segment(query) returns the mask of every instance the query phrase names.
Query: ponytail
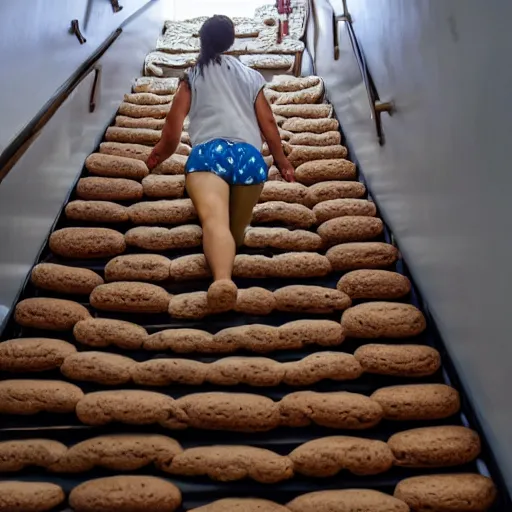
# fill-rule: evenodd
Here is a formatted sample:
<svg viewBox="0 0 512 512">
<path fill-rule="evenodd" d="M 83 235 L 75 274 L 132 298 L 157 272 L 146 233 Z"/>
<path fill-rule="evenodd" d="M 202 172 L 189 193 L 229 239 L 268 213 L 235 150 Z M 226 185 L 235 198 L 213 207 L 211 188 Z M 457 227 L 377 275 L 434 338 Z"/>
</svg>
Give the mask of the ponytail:
<svg viewBox="0 0 512 512">
<path fill-rule="evenodd" d="M 234 25 L 231 19 L 225 16 L 217 15 L 208 19 L 202 26 L 199 33 L 201 44 L 200 54 L 195 67 L 199 70 L 200 74 L 203 75 L 204 69 L 211 64 L 221 64 L 221 54 L 229 49 L 233 45 L 235 38 L 235 34 Z"/>
</svg>

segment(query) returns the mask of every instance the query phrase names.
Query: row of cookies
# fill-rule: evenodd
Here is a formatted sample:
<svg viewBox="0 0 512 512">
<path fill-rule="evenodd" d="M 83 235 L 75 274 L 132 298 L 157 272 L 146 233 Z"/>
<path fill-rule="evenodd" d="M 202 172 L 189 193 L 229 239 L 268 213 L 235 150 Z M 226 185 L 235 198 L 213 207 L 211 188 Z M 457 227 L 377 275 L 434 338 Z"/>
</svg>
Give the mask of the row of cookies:
<svg viewBox="0 0 512 512">
<path fill-rule="evenodd" d="M 56 413 L 75 413 L 81 423 L 92 426 L 99 426 L 115 423 L 135 425 L 158 425 L 171 429 L 181 429 L 190 428 L 239 432 L 266 432 L 281 427 L 304 427 L 316 425 L 334 429 L 361 430 L 373 428 L 383 420 L 404 421 L 442 420 L 453 416 L 460 411 L 460 400 L 458 392 L 452 387 L 442 384 L 409 384 L 380 388 L 369 397 L 359 393 L 299 391 L 286 394 L 277 402 L 265 396 L 246 393 L 206 392 L 189 394 L 176 399 L 162 393 L 137 389 L 101 391 L 84 394 L 76 385 L 64 381 L 16 379 L 0 381 L 0 414 L 31 415 L 41 412 Z"/>
<path fill-rule="evenodd" d="M 440 369 L 440 355 L 434 348 L 421 345 L 389 345 L 371 344 L 360 347 L 353 355 L 341 352 L 316 352 L 296 361 L 282 362 L 263 357 L 227 357 L 206 363 L 189 359 L 160 357 L 139 362 L 129 357 L 108 352 L 88 351 L 77 352 L 76 346 L 63 340 L 48 338 L 17 338 L 0 343 L 0 370 L 13 373 L 26 373 L 60 369 L 63 375 L 73 381 L 86 381 L 108 386 L 134 383 L 142 386 L 159 387 L 179 384 L 197 386 L 208 383 L 220 386 L 233 386 L 241 384 L 258 387 L 270 387 L 285 384 L 291 386 L 307 386 L 326 380 L 342 382 L 357 379 L 365 373 L 412 378 L 426 377 L 434 374 Z M 153 339 L 149 336 L 143 348 L 154 351 L 156 346 L 161 347 L 161 339 L 166 337 L 160 335 Z"/>
<path fill-rule="evenodd" d="M 298 184 L 290 184 L 282 182 L 266 182 L 260 202 L 253 210 L 252 224 L 280 223 L 292 228 L 307 229 L 317 225 L 323 226 L 327 222 L 340 218 L 350 217 L 352 223 L 356 223 L 358 217 L 362 217 L 361 222 L 378 224 L 378 231 L 373 236 L 378 236 L 382 230 L 382 223 L 374 219 L 377 210 L 373 202 L 364 199 L 346 198 L 319 202 L 311 209 L 303 204 L 307 197 L 307 188 Z M 124 206 L 111 201 L 99 200 L 86 200 L 80 199 L 69 202 L 65 209 L 67 219 L 92 222 L 114 223 L 131 221 L 136 224 L 181 224 L 198 219 L 191 199 L 178 198 L 170 199 L 155 199 L 148 201 L 135 202 L 130 206 Z M 151 175 L 146 178 L 146 191 L 150 194 L 166 196 L 179 195 L 183 196 L 184 180 L 182 176 L 165 176 Z M 85 182 L 86 189 L 92 184 L 94 194 L 103 194 L 96 182 Z M 348 233 L 348 237 L 352 236 L 351 241 L 359 241 L 356 233 Z M 122 194 L 131 188 L 120 182 L 123 186 Z M 372 221 L 364 220 L 371 217 Z M 106 195 L 110 193 L 107 187 Z M 340 225 L 337 230 L 343 230 Z M 365 229 L 363 224 L 360 229 Z M 80 184 L 82 188 L 83 180 Z"/>
<path fill-rule="evenodd" d="M 358 512 L 362 511 L 381 512 L 439 511 L 446 512 L 486 512 L 496 499 L 496 490 L 491 480 L 478 474 L 442 474 L 407 478 L 398 483 L 392 496 L 375 490 L 351 489 L 318 491 L 301 495 L 284 505 L 264 499 L 254 498 L 225 498 L 197 508 L 188 508 L 189 512 Z M 182 503 L 182 495 L 180 489 L 172 483 L 160 478 L 148 476 L 126 475 L 89 480 L 75 487 L 69 494 L 69 503 L 74 512 L 164 512 L 176 512 Z M 19 481 L 0 482 L 0 512 L 45 512 L 64 503 L 66 496 L 62 488 L 54 483 Z"/>
<path fill-rule="evenodd" d="M 286 455 L 281 455 L 271 450 L 245 445 L 229 445 L 199 446 L 185 449 L 174 439 L 161 435 L 130 434 L 108 435 L 87 439 L 69 447 L 58 441 L 47 439 L 26 439 L 0 442 L 0 472 L 19 472 L 26 468 L 35 466 L 59 473 L 79 473 L 101 468 L 117 471 L 135 471 L 151 465 L 164 472 L 182 476 L 207 476 L 213 480 L 226 482 L 247 479 L 268 484 L 284 481 L 299 475 L 311 477 L 333 477 L 343 470 L 359 476 L 375 475 L 387 472 L 394 466 L 414 468 L 441 468 L 459 466 L 473 462 L 480 454 L 480 439 L 476 432 L 461 426 L 438 426 L 407 430 L 392 435 L 387 442 L 365 438 L 346 436 L 333 436 L 320 438 L 303 443 Z"/>
<path fill-rule="evenodd" d="M 339 279 L 336 289 L 312 285 L 291 285 L 272 291 L 257 287 L 240 290 L 235 310 L 250 314 L 266 315 L 274 311 L 316 313 L 326 314 L 344 310 L 351 305 L 351 299 L 397 299 L 406 296 L 410 291 L 410 281 L 404 276 L 395 272 L 375 269 L 361 269 L 348 272 Z M 50 263 L 41 263 L 35 266 L 31 273 L 31 281 L 36 288 L 64 294 L 87 295 L 106 282 L 129 281 L 165 283 L 171 280 L 183 280 L 189 277 L 190 272 L 183 272 L 183 263 L 200 265 L 198 256 L 171 259 L 159 254 L 132 254 L 114 257 L 104 267 L 104 278 L 95 272 L 86 268 Z M 210 277 L 202 274 L 197 277 Z"/>
<path fill-rule="evenodd" d="M 338 216 L 346 215 L 348 207 L 355 212 L 354 205 L 361 204 L 346 200 L 363 198 L 367 190 L 362 183 L 353 181 L 324 181 L 308 186 L 297 182 L 293 183 L 272 180 L 265 182 L 259 202 L 276 201 L 301 204 L 312 208 L 320 223 Z M 101 177 L 86 177 L 79 180 L 76 189 L 76 194 L 79 199 L 98 201 L 137 201 L 145 197 L 155 199 L 183 199 L 185 192 L 185 177 L 181 175 L 163 175 L 149 174 L 140 182 L 133 179 Z M 368 211 L 372 212 L 371 205 L 367 205 Z M 318 203 L 324 204 L 315 208 Z"/>
</svg>

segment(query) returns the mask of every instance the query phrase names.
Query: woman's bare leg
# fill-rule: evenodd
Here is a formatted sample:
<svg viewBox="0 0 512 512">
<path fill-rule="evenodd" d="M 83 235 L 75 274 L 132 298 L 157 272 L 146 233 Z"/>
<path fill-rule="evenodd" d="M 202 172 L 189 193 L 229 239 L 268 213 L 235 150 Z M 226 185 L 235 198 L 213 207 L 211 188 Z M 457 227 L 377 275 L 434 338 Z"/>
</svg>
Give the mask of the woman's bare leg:
<svg viewBox="0 0 512 512">
<path fill-rule="evenodd" d="M 251 223 L 253 208 L 257 203 L 263 189 L 263 183 L 256 185 L 236 185 L 231 187 L 230 204 L 230 229 L 235 242 L 236 247 L 243 245 L 246 229 Z"/>
<path fill-rule="evenodd" d="M 221 178 L 210 172 L 194 172 L 187 175 L 186 180 L 187 191 L 197 211 L 203 230 L 203 250 L 213 275 L 214 281 L 208 292 L 208 304 L 214 311 L 226 311 L 233 308 L 236 304 L 237 289 L 231 279 L 236 249 L 234 240 L 230 230 L 229 212 L 230 196 L 230 189 L 228 184 Z"/>
</svg>

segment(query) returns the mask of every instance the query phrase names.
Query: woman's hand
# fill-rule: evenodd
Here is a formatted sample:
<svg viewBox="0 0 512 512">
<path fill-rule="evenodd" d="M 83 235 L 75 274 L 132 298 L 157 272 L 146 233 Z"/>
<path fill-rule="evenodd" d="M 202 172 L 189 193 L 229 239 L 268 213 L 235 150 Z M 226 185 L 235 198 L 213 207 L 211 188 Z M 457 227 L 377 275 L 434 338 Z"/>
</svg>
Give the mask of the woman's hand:
<svg viewBox="0 0 512 512">
<path fill-rule="evenodd" d="M 287 158 L 284 158 L 282 162 L 278 163 L 277 162 L 277 167 L 281 174 L 284 179 L 288 182 L 292 183 L 296 181 L 295 178 L 295 170 L 293 166 Z"/>
<path fill-rule="evenodd" d="M 161 163 L 161 157 L 159 149 L 159 144 L 161 143 L 158 143 L 154 148 L 151 153 L 146 162 L 147 168 L 148 166 L 149 171 L 152 171 L 155 167 Z"/>
</svg>

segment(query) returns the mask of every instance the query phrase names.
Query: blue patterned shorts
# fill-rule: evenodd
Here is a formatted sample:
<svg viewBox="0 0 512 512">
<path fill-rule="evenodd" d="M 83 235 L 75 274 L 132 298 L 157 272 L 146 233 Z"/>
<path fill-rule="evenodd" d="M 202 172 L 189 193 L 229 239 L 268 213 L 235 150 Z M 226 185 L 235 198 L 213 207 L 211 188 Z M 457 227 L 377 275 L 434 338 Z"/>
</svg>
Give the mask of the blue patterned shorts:
<svg viewBox="0 0 512 512">
<path fill-rule="evenodd" d="M 232 142 L 222 139 L 216 139 L 196 146 L 192 150 L 187 161 L 185 173 L 198 172 L 212 172 L 223 179 L 230 185 L 252 185 L 265 183 L 268 173 L 268 168 L 259 150 L 247 143 Z"/>
</svg>

